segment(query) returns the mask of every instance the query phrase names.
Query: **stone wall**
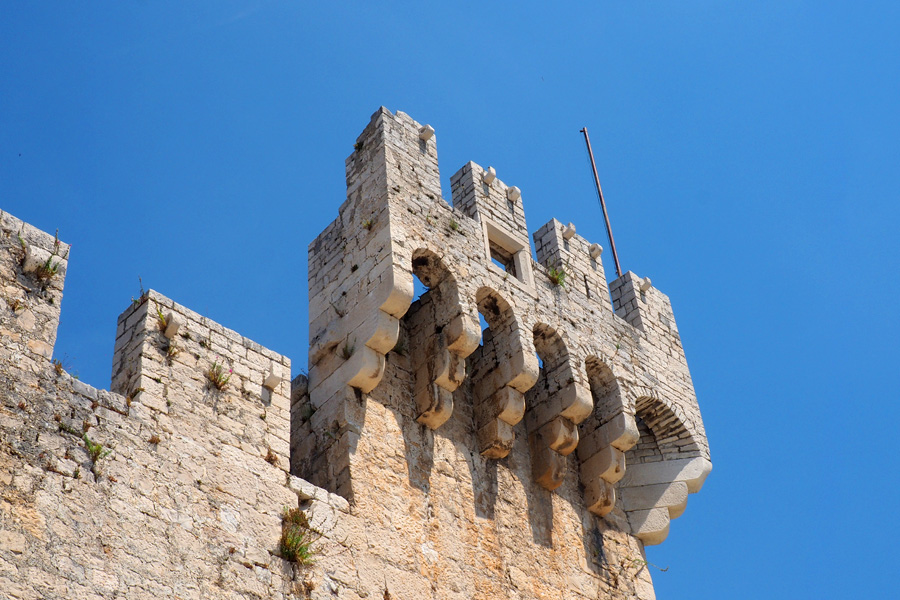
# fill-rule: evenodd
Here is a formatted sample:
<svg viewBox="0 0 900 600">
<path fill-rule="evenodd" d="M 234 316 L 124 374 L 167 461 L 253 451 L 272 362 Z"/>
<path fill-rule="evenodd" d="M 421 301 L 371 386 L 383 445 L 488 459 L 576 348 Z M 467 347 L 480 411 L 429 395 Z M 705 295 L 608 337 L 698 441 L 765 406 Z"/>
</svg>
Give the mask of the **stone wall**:
<svg viewBox="0 0 900 600">
<path fill-rule="evenodd" d="M 150 291 L 121 316 L 115 359 L 119 394 L 93 388 L 68 375 L 60 363 L 50 363 L 65 272 L 62 267 L 51 277 L 41 278 L 23 268 L 28 266 L 16 232 L 23 231 L 25 245 L 52 251 L 55 241 L 5 214 L 0 231 L 0 288 L 4 295 L 0 309 L 0 588 L 10 598 L 214 598 L 227 592 L 236 598 L 280 598 L 291 594 L 297 582 L 292 566 L 273 555 L 280 535 L 282 508 L 299 504 L 287 472 L 287 381 L 275 387 L 285 394 L 261 394 L 259 372 L 276 363 L 280 372 L 290 372 L 288 361 Z M 228 386 L 221 391 L 204 384 L 204 370 L 214 352 L 236 371 Z M 178 355 L 165 354 L 170 341 L 155 322 L 155 306 L 163 307 L 171 322 L 181 319 Z M 259 364 L 254 372 L 247 363 Z"/>
<path fill-rule="evenodd" d="M 506 572 L 519 565 L 541 565 L 530 587 L 536 598 L 551 593 L 538 582 L 573 570 L 590 585 L 570 595 L 608 593 L 608 564 L 594 568 L 593 557 L 601 556 L 615 564 L 639 564 L 641 545 L 663 541 L 672 519 L 684 512 L 688 493 L 698 491 L 711 467 L 702 421 L 668 299 L 646 280 L 628 272 L 607 288 L 600 257 L 602 249 L 555 220 L 537 230 L 533 259 L 521 191 L 498 178 L 495 171 L 470 162 L 451 178 L 452 207 L 442 199 L 434 131 L 403 114 L 381 109 L 373 115 L 347 162 L 348 195 L 335 221 L 310 245 L 309 282 L 311 309 L 309 378 L 298 382 L 293 395 L 292 472 L 375 512 L 386 502 L 393 508 L 386 513 L 412 514 L 425 530 L 411 542 L 406 527 L 393 543 L 399 549 L 418 542 L 436 551 L 437 572 L 494 587 L 492 595 L 515 596 Z M 476 548 L 490 538 L 493 558 L 458 554 L 454 548 Z M 631 541 L 631 553 L 609 554 L 608 535 Z M 414 275 L 429 291 L 412 303 Z M 450 535 L 463 507 L 468 530 Z M 418 555 L 413 544 L 406 552 L 412 568 Z M 561 531 L 580 531 L 581 544 Z M 481 577 L 466 572 L 474 564 L 480 565 Z M 481 335 L 479 312 L 489 326 Z M 515 532 L 532 531 L 531 540 Z"/>
<path fill-rule="evenodd" d="M 118 320 L 110 391 L 93 389 L 65 373 L 65 365 L 51 361 L 70 248 L 57 239 L 4 214 L 0 222 L 0 591 L 12 598 L 339 598 L 344 599 L 653 598 L 643 546 L 660 542 L 710 470 L 709 450 L 669 300 L 646 280 L 628 272 L 607 288 L 598 247 L 555 219 L 538 230 L 532 255 L 521 192 L 472 162 L 451 178 L 452 207 L 442 199 L 434 130 L 384 108 L 374 114 L 346 162 L 348 191 L 337 218 L 309 247 L 310 325 L 309 372 L 289 382 L 291 361 L 150 290 L 131 303 Z M 287 560 L 281 544 L 286 513 L 315 541 L 313 565 Z M 414 276 L 428 289 L 413 303 Z"/>
</svg>

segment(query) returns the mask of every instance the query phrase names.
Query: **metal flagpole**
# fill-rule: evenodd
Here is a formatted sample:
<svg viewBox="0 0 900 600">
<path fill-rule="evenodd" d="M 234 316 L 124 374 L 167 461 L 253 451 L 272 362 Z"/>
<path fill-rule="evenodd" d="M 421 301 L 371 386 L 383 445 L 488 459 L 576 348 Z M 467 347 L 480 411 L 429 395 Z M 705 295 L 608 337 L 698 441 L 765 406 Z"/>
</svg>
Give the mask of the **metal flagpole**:
<svg viewBox="0 0 900 600">
<path fill-rule="evenodd" d="M 607 230 L 614 261 L 617 275 L 617 277 L 621 277 L 622 273 L 618 257 L 611 227 L 601 187 L 588 133 L 586 127 L 580 130 L 584 135 L 588 150 L 594 178 L 599 198 L 600 205 L 602 210 Z"/>
</svg>

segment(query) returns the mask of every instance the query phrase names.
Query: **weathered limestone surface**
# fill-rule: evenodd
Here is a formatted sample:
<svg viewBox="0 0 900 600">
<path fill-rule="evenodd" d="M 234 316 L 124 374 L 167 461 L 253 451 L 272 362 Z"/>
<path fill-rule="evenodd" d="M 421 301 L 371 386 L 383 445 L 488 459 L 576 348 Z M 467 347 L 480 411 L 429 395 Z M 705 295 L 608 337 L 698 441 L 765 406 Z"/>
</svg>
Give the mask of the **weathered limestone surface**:
<svg viewBox="0 0 900 600">
<path fill-rule="evenodd" d="M 669 300 L 646 280 L 629 272 L 607 287 L 598 247 L 555 219 L 536 231 L 532 256 L 521 192 L 472 162 L 451 178 L 452 206 L 442 199 L 434 131 L 404 114 L 378 110 L 346 161 L 348 193 L 337 218 L 309 247 L 310 373 L 290 380 L 290 361 L 150 290 L 119 316 L 110 392 L 87 387 L 51 360 L 70 249 L 58 240 L 5 214 L 0 217 L 0 594 L 12 598 L 340 598 L 345 599 L 654 598 L 643 545 L 661 542 L 710 471 L 709 450 Z M 280 557 L 283 511 L 300 508 L 315 538 L 316 563 L 301 566 Z M 429 290 L 413 303 L 415 275 Z"/>
<path fill-rule="evenodd" d="M 414 543 L 444 544 L 461 507 L 471 507 L 472 533 L 458 538 L 461 547 L 477 547 L 502 525 L 504 533 L 494 543 L 508 549 L 509 559 L 479 557 L 475 565 L 495 564 L 483 581 L 501 582 L 509 561 L 540 564 L 543 578 L 577 563 L 594 587 L 588 598 L 603 588 L 603 567 L 591 573 L 591 557 L 606 552 L 589 543 L 558 537 L 568 522 L 586 539 L 603 540 L 609 531 L 641 544 L 661 543 L 669 530 L 669 521 L 685 510 L 687 492 L 697 492 L 711 467 L 706 437 L 669 300 L 646 280 L 628 272 L 608 287 L 600 259 L 602 248 L 578 235 L 574 225 L 552 221 L 536 231 L 532 258 L 521 192 L 472 162 L 451 177 L 452 207 L 442 198 L 434 132 L 401 112 L 394 114 L 383 108 L 375 113 L 346 162 L 348 194 L 336 220 L 309 246 L 310 376 L 296 382 L 292 402 L 292 472 L 375 512 L 385 504 L 441 531 Z M 529 541 L 510 532 L 539 530 L 533 511 L 538 498 L 548 503 L 550 545 L 536 532 Z M 429 290 L 412 303 L 413 276 Z M 473 577 L 450 568 L 447 580 Z M 491 593 L 509 596 L 510 589 L 501 585 Z M 479 335 L 479 312 L 489 327 Z M 437 554 L 459 561 L 452 549 Z"/>
</svg>

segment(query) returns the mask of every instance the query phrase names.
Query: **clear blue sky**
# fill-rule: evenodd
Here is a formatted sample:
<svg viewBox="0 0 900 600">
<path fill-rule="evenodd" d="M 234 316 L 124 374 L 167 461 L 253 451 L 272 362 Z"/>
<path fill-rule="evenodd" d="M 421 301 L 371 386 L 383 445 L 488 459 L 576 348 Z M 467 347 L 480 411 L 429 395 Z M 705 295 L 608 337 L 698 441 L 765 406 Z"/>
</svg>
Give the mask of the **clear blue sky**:
<svg viewBox="0 0 900 600">
<path fill-rule="evenodd" d="M 0 3 L 0 208 L 74 243 L 56 354 L 88 383 L 108 388 L 116 317 L 144 284 L 293 359 L 295 374 L 307 359 L 306 245 L 335 216 L 344 196 L 344 159 L 378 105 L 404 111 L 436 128 L 446 196 L 449 177 L 468 160 L 495 166 L 501 179 L 521 188 L 532 232 L 552 217 L 574 222 L 585 237 L 607 246 L 579 128 L 590 130 L 624 268 L 651 279 L 673 302 L 708 432 L 716 468 L 661 547 L 650 548 L 649 560 L 669 570 L 653 574 L 660 599 L 895 597 L 897 584 L 898 406 L 898 166 L 900 131 L 900 10 L 897 3 L 765 2 L 524 2 L 486 3 L 264 2 L 7 2 Z"/>
</svg>

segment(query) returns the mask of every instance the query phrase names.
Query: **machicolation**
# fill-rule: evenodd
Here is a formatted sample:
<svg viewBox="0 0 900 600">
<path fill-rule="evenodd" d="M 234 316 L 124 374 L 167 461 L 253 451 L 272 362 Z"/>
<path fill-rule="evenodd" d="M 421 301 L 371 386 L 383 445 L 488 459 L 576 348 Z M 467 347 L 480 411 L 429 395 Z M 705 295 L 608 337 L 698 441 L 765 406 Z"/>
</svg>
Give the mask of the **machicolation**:
<svg viewBox="0 0 900 600">
<path fill-rule="evenodd" d="M 706 436 L 669 299 L 646 279 L 629 272 L 607 285 L 599 245 L 581 237 L 573 225 L 550 221 L 529 238 L 521 191 L 471 162 L 451 177 L 452 206 L 442 199 L 434 129 L 382 108 L 373 115 L 346 162 L 347 196 L 335 219 L 309 246 L 309 372 L 290 381 L 291 361 L 150 290 L 119 316 L 110 391 L 95 389 L 69 376 L 52 358 L 69 255 L 66 243 L 0 212 L 0 596 L 26 600 L 42 598 L 339 598 L 343 599 L 654 598 L 643 546 L 660 543 L 712 468 Z M 414 276 L 428 289 L 414 302 Z"/>
</svg>

